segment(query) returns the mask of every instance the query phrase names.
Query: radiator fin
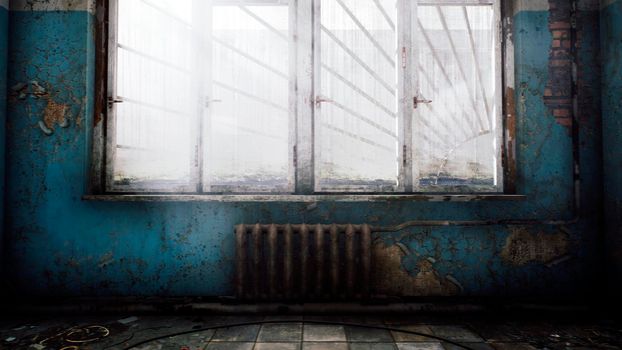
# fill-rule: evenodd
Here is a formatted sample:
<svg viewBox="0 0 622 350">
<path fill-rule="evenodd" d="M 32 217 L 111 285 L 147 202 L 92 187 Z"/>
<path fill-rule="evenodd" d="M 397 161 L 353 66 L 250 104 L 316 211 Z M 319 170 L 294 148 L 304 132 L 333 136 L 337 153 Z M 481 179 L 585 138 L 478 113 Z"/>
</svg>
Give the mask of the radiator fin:
<svg viewBox="0 0 622 350">
<path fill-rule="evenodd" d="M 251 225 L 241 224 L 235 227 L 236 245 L 236 295 L 238 299 L 250 301 L 317 300 L 364 299 L 369 297 L 370 290 L 371 246 L 371 228 L 367 225 L 343 225 L 271 224 L 267 225 L 255 224 Z"/>
</svg>

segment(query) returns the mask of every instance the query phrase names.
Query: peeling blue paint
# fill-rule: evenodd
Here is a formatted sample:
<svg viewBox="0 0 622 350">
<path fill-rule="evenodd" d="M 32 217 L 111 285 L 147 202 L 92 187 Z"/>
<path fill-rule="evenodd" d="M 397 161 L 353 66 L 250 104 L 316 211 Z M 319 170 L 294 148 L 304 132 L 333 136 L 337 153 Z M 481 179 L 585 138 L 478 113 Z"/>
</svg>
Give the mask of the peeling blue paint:
<svg viewBox="0 0 622 350">
<path fill-rule="evenodd" d="M 551 44 L 547 11 L 525 11 L 514 15 L 518 115 L 517 131 L 518 171 L 517 190 L 529 197 L 521 202 L 468 202 L 320 203 L 311 211 L 307 204 L 277 203 L 129 203 L 89 202 L 80 200 L 86 189 L 89 136 L 88 128 L 92 125 L 94 50 L 93 15 L 83 11 L 10 11 L 9 86 L 35 80 L 51 92 L 54 101 L 70 106 L 71 126 L 46 137 L 37 126 L 43 114 L 45 101 L 30 96 L 23 100 L 9 97 L 8 130 L 7 214 L 5 241 L 5 275 L 20 294 L 43 295 L 202 295 L 232 295 L 234 245 L 233 224 L 245 222 L 369 223 L 376 225 L 390 225 L 409 220 L 567 219 L 573 218 L 573 153 L 572 138 L 564 127 L 556 123 L 542 99 L 548 78 L 548 51 Z M 464 295 L 581 295 L 591 290 L 592 272 L 591 263 L 598 252 L 593 242 L 599 231 L 590 229 L 596 219 L 588 214 L 578 224 L 563 228 L 568 233 L 571 259 L 553 266 L 534 261 L 518 266 L 503 260 L 500 255 L 514 228 L 502 226 L 423 228 L 415 227 L 393 234 L 377 235 L 388 244 L 401 243 L 411 252 L 402 259 L 402 267 L 414 276 L 419 258 L 432 258 L 435 271 L 442 276 L 450 275 L 462 285 Z M 599 179 L 593 175 L 595 165 L 588 160 L 580 169 L 586 176 L 583 188 L 597 188 Z M 598 137 L 587 135 L 583 150 L 589 154 L 597 151 Z M 529 231 L 556 234 L 560 227 L 534 226 Z M 597 205 L 587 201 L 586 207 Z"/>
<path fill-rule="evenodd" d="M 613 286 L 612 293 L 619 293 L 622 289 L 622 283 L 619 278 L 622 273 L 622 1 L 618 0 L 603 8 L 601 12 L 601 37 L 603 68 L 602 90 L 603 94 L 602 102 L 603 122 L 603 149 L 604 169 L 605 205 L 606 241 L 608 249 L 608 261 L 610 281 Z"/>
</svg>

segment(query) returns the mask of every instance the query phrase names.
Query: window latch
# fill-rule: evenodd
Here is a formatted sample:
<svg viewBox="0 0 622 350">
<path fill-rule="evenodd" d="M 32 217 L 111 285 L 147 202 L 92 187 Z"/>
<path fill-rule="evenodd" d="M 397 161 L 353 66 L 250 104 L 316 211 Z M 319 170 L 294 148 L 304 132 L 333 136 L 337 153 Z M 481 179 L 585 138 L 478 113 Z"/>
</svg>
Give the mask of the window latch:
<svg viewBox="0 0 622 350">
<path fill-rule="evenodd" d="M 315 101 L 316 107 L 320 107 L 321 103 L 327 102 L 330 103 L 334 102 L 334 101 L 326 97 L 319 95 L 317 97 L 316 95 Z"/>
<path fill-rule="evenodd" d="M 113 105 L 119 103 L 123 103 L 124 101 L 123 99 L 117 98 L 109 97 L 107 101 L 108 103 L 108 107 L 109 109 L 113 107 Z"/>
<path fill-rule="evenodd" d="M 415 96 L 413 99 L 413 103 L 414 109 L 417 109 L 419 104 L 429 104 L 433 102 L 432 100 L 422 99 L 419 98 L 419 96 Z"/>
<path fill-rule="evenodd" d="M 206 96 L 205 101 L 204 105 L 206 109 L 207 108 L 211 107 L 211 104 L 214 103 L 222 102 L 222 100 L 220 99 L 213 99 L 209 97 L 207 97 Z"/>
</svg>

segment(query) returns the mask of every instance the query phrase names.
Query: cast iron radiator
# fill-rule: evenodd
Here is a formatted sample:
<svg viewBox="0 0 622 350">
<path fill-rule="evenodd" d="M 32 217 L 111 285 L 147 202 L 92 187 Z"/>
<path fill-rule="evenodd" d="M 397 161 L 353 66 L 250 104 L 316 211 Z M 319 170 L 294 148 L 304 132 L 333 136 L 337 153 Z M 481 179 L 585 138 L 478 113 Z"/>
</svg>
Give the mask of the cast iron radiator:
<svg viewBox="0 0 622 350">
<path fill-rule="evenodd" d="M 263 301 L 364 299 L 369 297 L 370 289 L 371 240 L 371 230 L 369 225 L 340 225 L 274 224 L 262 225 L 258 224 L 250 225 L 240 224 L 235 227 L 236 243 L 236 297 L 241 300 L 254 300 Z"/>
</svg>

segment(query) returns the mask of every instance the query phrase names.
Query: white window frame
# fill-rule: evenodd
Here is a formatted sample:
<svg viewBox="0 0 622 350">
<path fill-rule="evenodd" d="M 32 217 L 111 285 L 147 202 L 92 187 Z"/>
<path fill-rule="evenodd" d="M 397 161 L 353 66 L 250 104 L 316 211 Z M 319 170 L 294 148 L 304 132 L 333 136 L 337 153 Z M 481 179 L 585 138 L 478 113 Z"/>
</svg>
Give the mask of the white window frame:
<svg viewBox="0 0 622 350">
<path fill-rule="evenodd" d="M 290 165 L 288 187 L 285 192 L 267 192 L 258 187 L 251 186 L 244 192 L 230 192 L 222 188 L 212 188 L 207 179 L 203 182 L 203 158 L 202 136 L 207 125 L 202 125 L 205 109 L 200 106 L 196 118 L 197 130 L 191 137 L 195 140 L 190 182 L 166 181 L 149 181 L 141 183 L 115 183 L 113 176 L 114 155 L 116 147 L 115 133 L 116 127 L 115 120 L 116 104 L 122 102 L 115 90 L 116 55 L 117 2 L 122 0 L 100 0 L 108 3 L 107 43 L 107 89 L 106 132 L 99 132 L 100 139 L 95 139 L 94 150 L 94 159 L 99 160 L 104 164 L 94 166 L 95 178 L 103 178 L 101 182 L 95 179 L 96 186 L 108 193 L 179 193 L 202 194 L 291 194 L 302 195 L 325 194 L 366 194 L 366 191 L 348 192 L 349 187 L 322 189 L 317 181 L 319 168 L 314 165 L 320 150 L 314 139 L 319 135 L 319 127 L 313 122 L 322 104 L 321 97 L 316 94 L 315 88 L 320 82 L 320 22 L 321 0 L 290 0 L 289 8 L 290 32 L 290 44 L 289 153 Z M 421 4 L 430 5 L 487 5 L 494 4 L 496 47 L 497 66 L 495 100 L 498 107 L 495 115 L 497 126 L 495 138 L 497 145 L 497 185 L 488 192 L 472 191 L 467 187 L 458 193 L 503 193 L 505 180 L 502 159 L 507 163 L 507 133 L 504 116 L 515 113 L 501 111 L 509 106 L 503 105 L 503 89 L 505 76 L 513 70 L 513 57 L 509 57 L 507 47 L 502 34 L 502 0 L 398 0 L 398 14 L 401 20 L 397 22 L 398 49 L 401 54 L 396 58 L 401 72 L 398 76 L 398 127 L 399 145 L 398 152 L 399 166 L 398 185 L 393 192 L 373 192 L 370 187 L 368 194 L 430 194 L 413 185 L 412 120 L 417 114 L 414 101 L 418 84 L 416 65 L 417 49 L 412 39 L 418 35 L 416 26 L 417 6 Z M 204 14 L 210 12 L 209 0 L 200 0 L 204 7 Z M 201 33 L 198 37 L 208 42 L 209 33 Z M 202 91 L 202 96 L 210 96 L 209 91 Z M 238 0 L 239 5 L 253 1 Z M 97 142 L 102 142 L 105 146 L 103 151 Z M 439 189 L 441 193 L 453 193 Z M 513 85 L 513 75 L 510 79 Z"/>
</svg>

